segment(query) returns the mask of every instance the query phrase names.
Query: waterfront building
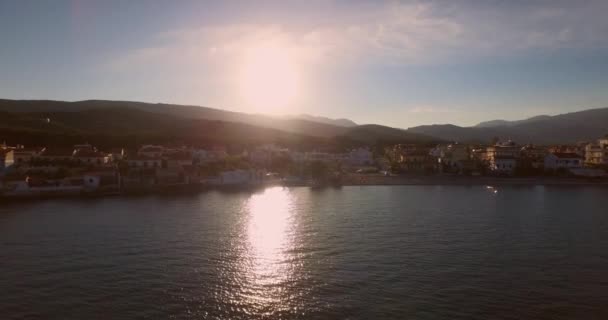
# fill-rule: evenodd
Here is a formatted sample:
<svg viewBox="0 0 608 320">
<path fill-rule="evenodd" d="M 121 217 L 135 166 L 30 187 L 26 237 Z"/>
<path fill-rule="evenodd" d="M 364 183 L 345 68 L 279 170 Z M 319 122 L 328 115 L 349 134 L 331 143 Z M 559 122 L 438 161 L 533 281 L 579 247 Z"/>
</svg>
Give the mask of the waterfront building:
<svg viewBox="0 0 608 320">
<path fill-rule="evenodd" d="M 590 166 L 608 166 L 608 138 L 599 139 L 594 143 L 589 144 L 585 146 L 585 163 Z"/>
<path fill-rule="evenodd" d="M 511 140 L 504 142 L 499 142 L 492 146 L 486 148 L 486 160 L 488 164 L 488 168 L 495 173 L 512 175 L 517 166 L 517 163 L 521 156 L 521 147 Z"/>
<path fill-rule="evenodd" d="M 519 164 L 520 165 L 526 168 L 530 168 L 536 170 L 542 170 L 544 167 L 544 159 L 548 152 L 547 148 L 529 144 L 521 148 L 521 160 Z"/>
<path fill-rule="evenodd" d="M 439 169 L 440 172 L 463 173 L 467 169 L 471 170 L 471 157 L 469 148 L 465 145 L 458 143 L 454 143 L 446 146 L 439 146 L 439 155 L 438 159 Z"/>
<path fill-rule="evenodd" d="M 505 174 L 510 175 L 514 174 L 514 172 L 517 166 L 517 159 L 513 157 L 507 156 L 494 156 L 491 161 L 489 166 L 490 170 L 496 173 L 501 174 Z"/>
<path fill-rule="evenodd" d="M 75 149 L 74 151 L 73 158 L 76 163 L 97 166 L 101 166 L 107 164 L 109 161 L 109 157 L 105 153 L 97 151 L 95 148 L 90 149 L 86 149 L 82 148 L 83 149 Z"/>
<path fill-rule="evenodd" d="M 583 166 L 583 158 L 579 155 L 575 153 L 569 153 L 553 152 L 548 154 L 545 158 L 544 164 L 545 170 L 573 169 L 582 168 Z"/>
<path fill-rule="evenodd" d="M 38 155 L 41 149 L 31 148 L 24 148 L 22 145 L 16 148 L 8 151 L 5 156 L 5 164 L 6 168 L 10 168 L 13 166 L 25 164 L 29 163 L 32 159 Z"/>
<path fill-rule="evenodd" d="M 395 169 L 406 172 L 421 172 L 431 165 L 432 168 L 435 164 L 434 158 L 430 156 L 430 149 L 411 144 L 399 144 L 385 149 L 385 154 L 389 162 L 393 167 Z"/>
<path fill-rule="evenodd" d="M 74 149 L 70 148 L 56 148 L 44 147 L 41 151 L 35 158 L 44 162 L 50 162 L 48 163 L 56 162 L 54 163 L 61 162 L 65 163 L 70 162 L 73 160 Z"/>
</svg>

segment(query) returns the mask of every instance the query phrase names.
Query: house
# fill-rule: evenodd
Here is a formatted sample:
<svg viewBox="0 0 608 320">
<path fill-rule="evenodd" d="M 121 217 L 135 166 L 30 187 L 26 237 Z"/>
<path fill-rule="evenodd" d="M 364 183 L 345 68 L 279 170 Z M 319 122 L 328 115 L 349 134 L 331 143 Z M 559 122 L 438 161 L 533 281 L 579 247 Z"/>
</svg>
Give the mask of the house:
<svg viewBox="0 0 608 320">
<path fill-rule="evenodd" d="M 585 146 L 585 163 L 590 166 L 604 166 L 608 165 L 608 138 L 602 138 L 604 139 L 599 139 L 596 143 L 592 143 Z"/>
<path fill-rule="evenodd" d="M 468 165 L 470 161 L 470 154 L 468 146 L 458 143 L 454 143 L 446 146 L 447 147 L 440 148 L 440 151 L 438 160 L 439 166 L 442 172 L 446 171 L 449 172 L 462 173 Z"/>
<path fill-rule="evenodd" d="M 400 153 L 397 159 L 397 163 L 399 164 L 399 168 L 404 171 L 411 172 L 419 172 L 423 171 L 429 167 L 430 159 L 431 159 L 428 151 L 423 149 L 418 149 L 416 150 L 404 151 Z"/>
<path fill-rule="evenodd" d="M 74 161 L 81 164 L 97 166 L 101 166 L 109 162 L 109 157 L 105 153 L 97 151 L 96 149 L 86 149 L 75 149 L 73 156 Z"/>
<path fill-rule="evenodd" d="M 44 162 L 54 163 L 61 162 L 67 163 L 73 160 L 74 149 L 70 148 L 54 148 L 44 147 L 41 151 L 35 158 Z"/>
<path fill-rule="evenodd" d="M 548 152 L 549 151 L 545 148 L 529 144 L 521 148 L 521 156 L 522 164 L 524 167 L 536 169 L 544 169 L 544 160 Z"/>
<path fill-rule="evenodd" d="M 384 166 L 396 170 L 407 172 L 421 172 L 436 169 L 437 163 L 437 157 L 433 156 L 432 153 L 440 149 L 436 148 L 432 149 L 411 144 L 398 144 L 391 147 L 385 148 L 385 157 L 386 155 Z"/>
<path fill-rule="evenodd" d="M 582 168 L 583 166 L 583 158 L 579 155 L 575 153 L 566 153 L 554 152 L 546 155 L 544 163 L 545 170 L 573 169 Z"/>
<path fill-rule="evenodd" d="M 513 141 L 510 140 L 506 142 L 499 142 L 492 146 L 486 148 L 486 161 L 490 170 L 501 174 L 513 174 L 518 161 L 521 156 L 521 148 Z"/>
<path fill-rule="evenodd" d="M 33 158 L 37 156 L 40 151 L 39 149 L 27 149 L 22 147 L 14 149 L 8 151 L 5 155 L 5 168 L 9 168 L 16 165 L 26 164 L 30 162 Z"/>
<path fill-rule="evenodd" d="M 495 173 L 500 174 L 505 174 L 512 175 L 517 165 L 517 159 L 513 157 L 507 156 L 494 156 L 490 164 L 489 169 Z"/>
</svg>

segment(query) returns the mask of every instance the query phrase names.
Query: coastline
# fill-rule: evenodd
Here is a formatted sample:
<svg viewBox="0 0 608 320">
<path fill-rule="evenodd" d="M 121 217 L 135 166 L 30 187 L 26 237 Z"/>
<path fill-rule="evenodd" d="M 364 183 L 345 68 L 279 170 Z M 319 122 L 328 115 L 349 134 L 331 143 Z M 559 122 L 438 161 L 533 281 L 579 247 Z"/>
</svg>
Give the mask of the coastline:
<svg viewBox="0 0 608 320">
<path fill-rule="evenodd" d="M 337 188 L 349 186 L 468 186 L 569 186 L 573 187 L 577 186 L 608 187 L 608 180 L 604 179 L 600 180 L 595 179 L 573 178 L 545 177 L 520 178 L 516 177 L 474 177 L 452 176 L 395 176 L 373 175 L 347 175 L 340 185 L 333 185 L 312 186 L 308 183 L 294 184 L 288 184 L 232 185 L 204 185 L 200 184 L 182 185 L 177 188 L 165 187 L 129 189 L 112 192 L 95 192 L 78 194 L 50 195 L 40 195 L 36 194 L 15 196 L 0 195 L 0 202 L 16 202 L 30 200 L 48 200 L 52 199 L 79 198 L 83 199 L 90 198 L 123 197 L 153 195 L 194 194 L 211 191 L 222 191 L 229 192 L 260 189 L 273 186 L 294 187 L 329 188 Z"/>
<path fill-rule="evenodd" d="M 524 178 L 514 177 L 474 177 L 452 176 L 393 176 L 371 175 L 360 175 L 358 176 L 349 176 L 343 182 L 344 186 L 350 185 L 354 186 L 373 185 L 486 185 L 490 186 L 501 185 L 538 185 L 549 186 L 553 185 L 574 186 L 608 186 L 608 180 L 602 179 L 603 180 L 579 178 L 538 177 L 528 177 Z"/>
</svg>

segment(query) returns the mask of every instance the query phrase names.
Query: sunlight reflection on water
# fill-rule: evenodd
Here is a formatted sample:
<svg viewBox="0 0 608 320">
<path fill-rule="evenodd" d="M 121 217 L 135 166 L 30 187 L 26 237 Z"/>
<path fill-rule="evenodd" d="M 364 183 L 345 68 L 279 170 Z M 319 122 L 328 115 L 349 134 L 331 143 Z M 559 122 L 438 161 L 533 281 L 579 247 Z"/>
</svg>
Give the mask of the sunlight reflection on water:
<svg viewBox="0 0 608 320">
<path fill-rule="evenodd" d="M 294 245 L 290 234 L 293 230 L 292 225 L 293 211 L 293 197 L 288 189 L 280 187 L 265 189 L 262 193 L 254 194 L 245 202 L 243 209 L 247 212 L 246 235 L 247 242 L 241 268 L 243 280 L 248 284 L 245 296 L 249 303 L 265 309 L 273 309 L 280 305 L 285 296 L 283 283 L 287 282 L 292 276 L 293 269 L 289 265 L 288 253 Z"/>
</svg>

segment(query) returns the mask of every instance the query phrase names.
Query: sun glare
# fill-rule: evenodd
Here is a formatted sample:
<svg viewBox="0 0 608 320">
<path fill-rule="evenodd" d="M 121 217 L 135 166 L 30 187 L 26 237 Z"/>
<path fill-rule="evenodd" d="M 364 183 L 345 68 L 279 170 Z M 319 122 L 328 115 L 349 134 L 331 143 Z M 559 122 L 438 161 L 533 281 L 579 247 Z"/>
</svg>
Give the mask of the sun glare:
<svg viewBox="0 0 608 320">
<path fill-rule="evenodd" d="M 288 109 L 298 94 L 300 76 L 299 69 L 291 51 L 287 48 L 274 44 L 267 44 L 253 47 L 246 51 L 244 61 L 239 78 L 240 93 L 243 99 L 245 104 L 252 108 L 254 112 L 277 114 L 282 113 Z"/>
</svg>

